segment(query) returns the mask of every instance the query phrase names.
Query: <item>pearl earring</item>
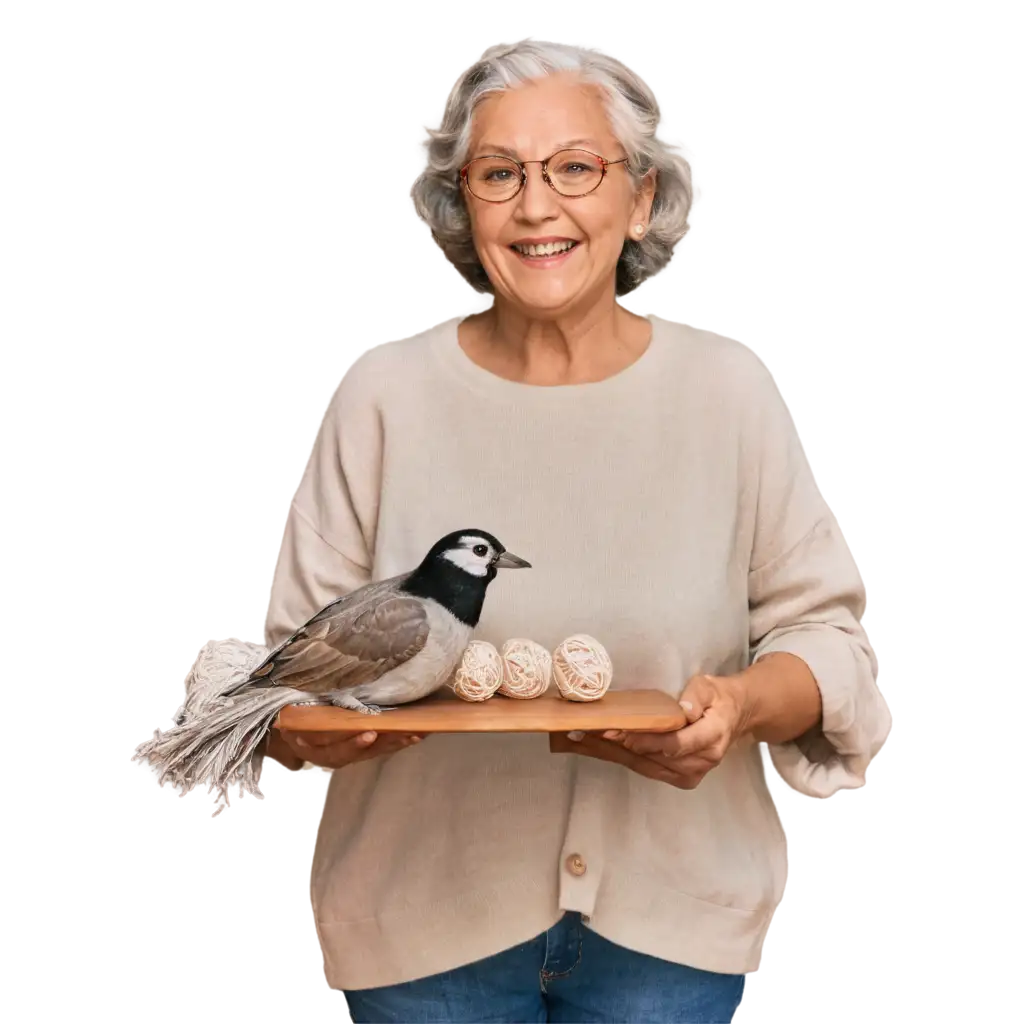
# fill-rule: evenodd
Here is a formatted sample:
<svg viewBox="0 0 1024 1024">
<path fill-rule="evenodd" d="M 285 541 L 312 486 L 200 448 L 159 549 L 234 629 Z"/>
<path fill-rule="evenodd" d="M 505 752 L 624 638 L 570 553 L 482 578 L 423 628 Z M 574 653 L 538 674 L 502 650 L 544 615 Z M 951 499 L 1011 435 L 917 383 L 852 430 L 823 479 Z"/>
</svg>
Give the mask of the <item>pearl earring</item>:
<svg viewBox="0 0 1024 1024">
<path fill-rule="evenodd" d="M 635 224 L 634 230 L 637 235 L 642 235 L 645 229 L 643 224 Z"/>
</svg>

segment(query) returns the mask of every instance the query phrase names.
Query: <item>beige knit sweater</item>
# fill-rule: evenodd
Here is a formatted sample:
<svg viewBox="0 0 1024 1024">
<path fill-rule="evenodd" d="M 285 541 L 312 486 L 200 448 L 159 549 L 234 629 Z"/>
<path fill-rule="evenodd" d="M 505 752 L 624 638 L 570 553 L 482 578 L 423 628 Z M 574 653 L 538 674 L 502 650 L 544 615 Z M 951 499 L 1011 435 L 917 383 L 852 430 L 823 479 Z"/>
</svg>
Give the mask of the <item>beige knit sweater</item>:
<svg viewBox="0 0 1024 1024">
<path fill-rule="evenodd" d="M 652 342 L 636 363 L 598 383 L 545 387 L 506 381 L 473 363 L 457 343 L 457 318 L 409 339 L 377 345 L 354 362 L 333 396 L 289 513 L 272 587 L 265 640 L 275 645 L 327 602 L 363 583 L 413 569 L 436 539 L 453 529 L 484 528 L 534 565 L 528 572 L 502 575 L 490 586 L 476 636 L 499 645 L 510 636 L 529 636 L 550 648 L 575 631 L 598 636 L 614 659 L 616 688 L 660 688 L 676 696 L 693 673 L 734 673 L 768 652 L 787 651 L 807 661 L 823 693 L 823 731 L 769 750 L 776 769 L 796 790 L 819 797 L 864 784 L 866 767 L 887 737 L 891 717 L 875 683 L 878 665 L 860 623 L 865 601 L 862 581 L 835 519 L 817 489 L 789 413 L 766 367 L 748 347 L 722 336 L 652 317 Z M 692 791 L 676 789 L 610 763 L 574 754 L 550 754 L 544 735 L 432 735 L 415 747 L 333 772 L 312 865 L 311 896 L 329 986 L 355 989 L 412 980 L 498 952 L 547 930 L 565 910 L 580 910 L 590 928 L 623 946 L 700 968 L 733 973 L 753 971 L 787 876 L 785 837 L 764 779 L 760 744 L 742 742 Z"/>
</svg>

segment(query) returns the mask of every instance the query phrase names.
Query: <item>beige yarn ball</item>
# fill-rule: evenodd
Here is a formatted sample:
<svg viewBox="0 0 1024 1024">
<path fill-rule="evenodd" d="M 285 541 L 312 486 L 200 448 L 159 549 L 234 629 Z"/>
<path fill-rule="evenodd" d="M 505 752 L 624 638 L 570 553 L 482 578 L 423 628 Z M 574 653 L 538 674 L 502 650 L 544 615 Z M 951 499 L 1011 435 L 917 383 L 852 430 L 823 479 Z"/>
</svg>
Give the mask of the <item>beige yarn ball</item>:
<svg viewBox="0 0 1024 1024">
<path fill-rule="evenodd" d="M 552 666 L 552 658 L 550 652 L 540 644 L 532 640 L 523 638 L 511 638 L 504 643 L 501 650 L 502 681 L 498 692 L 506 696 L 521 699 L 531 699 L 539 696 L 547 690 L 551 682 Z"/>
<path fill-rule="evenodd" d="M 600 642 L 586 634 L 574 634 L 561 642 L 553 653 L 553 675 L 558 689 L 562 697 L 574 701 L 590 701 L 599 699 L 608 691 L 612 678 L 612 663 L 608 652 Z"/>
<path fill-rule="evenodd" d="M 456 695 L 465 700 L 479 702 L 490 698 L 498 689 L 502 680 L 502 668 L 501 657 L 496 647 L 491 643 L 481 640 L 472 640 L 468 645 L 457 668 L 448 684 Z"/>
</svg>

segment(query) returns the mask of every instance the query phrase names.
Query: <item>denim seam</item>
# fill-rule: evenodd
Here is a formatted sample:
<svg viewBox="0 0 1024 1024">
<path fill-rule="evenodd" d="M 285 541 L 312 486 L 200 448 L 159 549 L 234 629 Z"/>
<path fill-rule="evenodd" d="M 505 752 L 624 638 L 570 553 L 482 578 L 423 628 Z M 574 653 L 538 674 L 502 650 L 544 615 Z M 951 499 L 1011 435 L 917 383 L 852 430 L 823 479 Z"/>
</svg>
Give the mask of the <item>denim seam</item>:
<svg viewBox="0 0 1024 1024">
<path fill-rule="evenodd" d="M 547 971 L 542 965 L 541 971 L 542 991 L 546 992 L 545 982 L 556 979 L 565 977 L 572 973 L 580 964 L 582 957 L 582 944 L 583 938 L 582 933 L 573 929 L 577 937 L 577 954 L 576 959 L 572 966 L 566 970 L 558 972 Z M 547 963 L 547 948 L 544 962 Z"/>
</svg>

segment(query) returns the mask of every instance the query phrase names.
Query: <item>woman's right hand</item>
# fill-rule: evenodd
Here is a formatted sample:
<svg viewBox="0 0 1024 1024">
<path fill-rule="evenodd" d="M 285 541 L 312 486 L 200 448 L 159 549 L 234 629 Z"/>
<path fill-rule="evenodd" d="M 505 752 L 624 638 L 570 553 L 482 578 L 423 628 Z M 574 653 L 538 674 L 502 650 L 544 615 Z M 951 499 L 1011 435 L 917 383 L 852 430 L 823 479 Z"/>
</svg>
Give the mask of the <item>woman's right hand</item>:
<svg viewBox="0 0 1024 1024">
<path fill-rule="evenodd" d="M 297 769 L 304 760 L 323 768 L 336 769 L 357 762 L 394 753 L 421 741 L 422 735 L 409 733 L 378 733 L 372 730 L 357 732 L 308 732 L 272 729 L 269 754 L 274 757 L 279 751 L 288 755 L 298 761 Z M 276 758 L 291 767 L 281 756 Z M 286 750 L 279 750 L 282 744 Z"/>
</svg>

